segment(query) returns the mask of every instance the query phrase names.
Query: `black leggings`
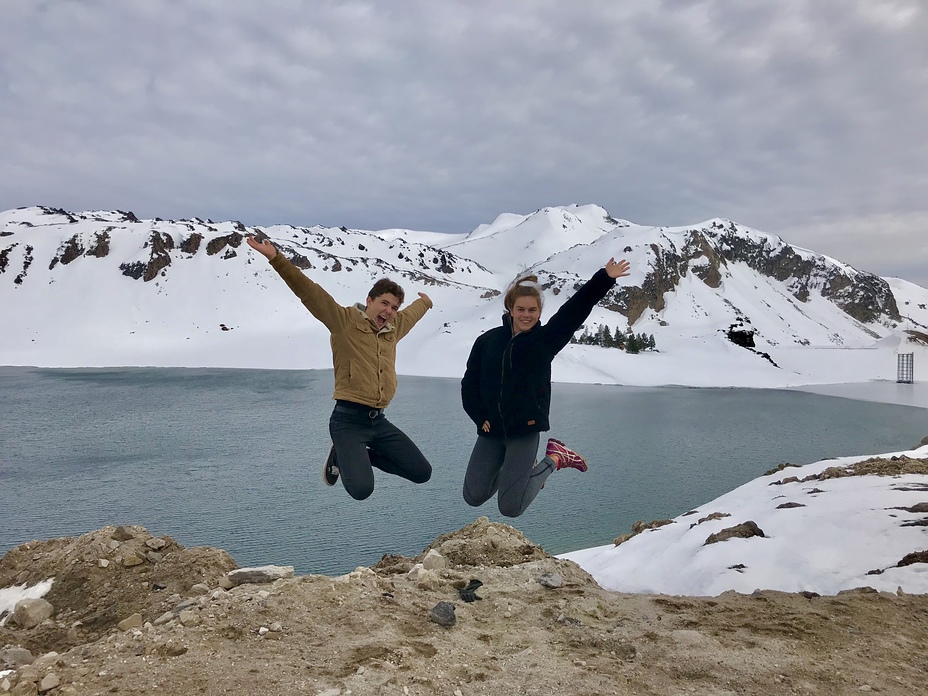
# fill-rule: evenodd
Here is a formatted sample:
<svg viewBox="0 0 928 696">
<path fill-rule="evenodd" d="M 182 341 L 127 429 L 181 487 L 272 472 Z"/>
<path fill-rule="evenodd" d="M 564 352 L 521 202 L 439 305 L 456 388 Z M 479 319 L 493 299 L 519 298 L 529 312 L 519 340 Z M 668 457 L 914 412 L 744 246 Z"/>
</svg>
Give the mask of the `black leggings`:
<svg viewBox="0 0 928 696">
<path fill-rule="evenodd" d="M 472 506 L 480 506 L 498 492 L 498 506 L 501 514 L 508 517 L 517 517 L 527 509 L 543 486 L 547 478 L 555 469 L 554 462 L 546 455 L 536 467 L 536 456 L 540 437 L 537 432 L 528 435 L 506 439 L 479 436 L 472 452 L 465 477 L 463 493 L 465 501 Z"/>
<path fill-rule="evenodd" d="M 383 411 L 353 404 L 349 406 L 337 404 L 330 418 L 329 429 L 334 444 L 341 481 L 351 497 L 357 500 L 363 500 L 370 496 L 374 488 L 373 467 L 416 483 L 424 483 L 430 479 L 432 471 L 431 465 L 409 437 L 385 418 Z"/>
</svg>

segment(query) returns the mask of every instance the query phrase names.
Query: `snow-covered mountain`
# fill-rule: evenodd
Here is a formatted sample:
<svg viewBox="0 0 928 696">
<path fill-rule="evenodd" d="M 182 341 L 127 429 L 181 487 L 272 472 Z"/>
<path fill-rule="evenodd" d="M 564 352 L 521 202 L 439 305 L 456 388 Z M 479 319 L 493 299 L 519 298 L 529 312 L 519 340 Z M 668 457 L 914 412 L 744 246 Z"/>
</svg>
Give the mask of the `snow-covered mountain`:
<svg viewBox="0 0 928 696">
<path fill-rule="evenodd" d="M 639 226 L 613 217 L 595 204 L 540 209 L 529 215 L 505 214 L 467 234 L 453 235 L 422 231 L 278 226 L 255 228 L 233 221 L 141 219 L 122 211 L 69 212 L 40 206 L 0 212 L 0 364 L 58 366 L 158 365 L 321 368 L 330 366 L 325 329 L 309 316 L 264 260 L 242 243 L 246 234 L 264 235 L 343 304 L 362 300 L 375 280 L 386 275 L 400 282 L 412 298 L 418 290 L 429 294 L 437 306 L 404 342 L 398 366 L 402 373 L 459 376 L 473 337 L 500 321 L 500 294 L 518 271 L 533 270 L 548 290 L 545 311 L 548 315 L 612 256 L 630 260 L 632 270 L 594 311 L 589 324 L 654 335 L 659 352 L 635 356 L 593 346 L 569 346 L 555 364 L 556 379 L 636 383 L 781 385 L 846 380 L 830 366 L 837 349 L 895 349 L 914 332 L 928 333 L 928 290 L 899 279 L 884 279 L 723 218 L 677 228 Z M 887 378 L 895 366 L 881 363 L 875 375 L 867 359 L 854 359 L 845 368 L 860 379 Z M 799 348 L 817 349 L 822 370 L 794 360 Z"/>
</svg>

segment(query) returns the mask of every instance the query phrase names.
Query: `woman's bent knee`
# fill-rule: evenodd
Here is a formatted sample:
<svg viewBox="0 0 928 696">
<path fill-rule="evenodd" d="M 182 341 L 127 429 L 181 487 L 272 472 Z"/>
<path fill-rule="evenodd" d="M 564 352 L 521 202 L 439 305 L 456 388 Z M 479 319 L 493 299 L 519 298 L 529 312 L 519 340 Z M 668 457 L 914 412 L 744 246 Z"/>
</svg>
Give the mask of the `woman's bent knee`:
<svg viewBox="0 0 928 696">
<path fill-rule="evenodd" d="M 524 511 L 521 505 L 517 505 L 510 501 L 501 498 L 498 502 L 498 507 L 499 511 L 503 516 L 512 518 L 519 517 Z"/>
</svg>

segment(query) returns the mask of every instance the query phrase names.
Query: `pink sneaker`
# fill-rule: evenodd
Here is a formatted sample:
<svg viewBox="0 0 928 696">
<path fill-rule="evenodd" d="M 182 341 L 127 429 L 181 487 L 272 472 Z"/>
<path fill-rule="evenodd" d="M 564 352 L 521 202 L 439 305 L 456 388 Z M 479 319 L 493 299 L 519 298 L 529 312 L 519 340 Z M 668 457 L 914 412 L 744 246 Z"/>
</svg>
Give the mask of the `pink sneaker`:
<svg viewBox="0 0 928 696">
<path fill-rule="evenodd" d="M 549 438 L 546 449 L 546 456 L 557 455 L 558 459 L 557 470 L 565 468 L 573 468 L 583 472 L 588 471 L 588 465 L 582 456 L 570 449 L 562 442 L 554 438 Z"/>
</svg>

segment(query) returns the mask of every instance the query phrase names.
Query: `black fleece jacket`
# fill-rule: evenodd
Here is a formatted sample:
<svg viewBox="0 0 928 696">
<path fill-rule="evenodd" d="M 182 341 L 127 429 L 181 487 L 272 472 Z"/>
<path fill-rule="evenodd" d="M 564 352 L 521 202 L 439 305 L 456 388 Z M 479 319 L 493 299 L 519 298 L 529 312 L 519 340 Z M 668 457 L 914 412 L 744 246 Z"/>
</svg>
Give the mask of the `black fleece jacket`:
<svg viewBox="0 0 928 696">
<path fill-rule="evenodd" d="M 472 348 L 462 382 L 462 400 L 464 409 L 477 427 L 478 435 L 499 438 L 513 437 L 549 430 L 549 413 L 551 397 L 551 364 L 554 358 L 567 344 L 589 315 L 593 308 L 616 283 L 603 269 L 599 269 L 543 326 L 539 321 L 531 330 L 513 335 L 511 315 L 503 314 L 502 325 L 486 332 L 477 338 Z M 489 433 L 481 431 L 484 421 L 491 423 Z"/>
</svg>

